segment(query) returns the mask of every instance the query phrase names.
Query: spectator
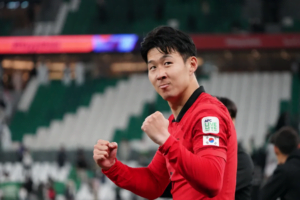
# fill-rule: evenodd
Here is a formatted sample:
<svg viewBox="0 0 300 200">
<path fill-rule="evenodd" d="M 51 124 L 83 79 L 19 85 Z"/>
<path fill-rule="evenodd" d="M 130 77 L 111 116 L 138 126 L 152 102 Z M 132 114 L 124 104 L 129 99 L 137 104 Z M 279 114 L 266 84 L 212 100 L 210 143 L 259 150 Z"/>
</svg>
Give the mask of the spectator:
<svg viewBox="0 0 300 200">
<path fill-rule="evenodd" d="M 106 5 L 105 0 L 95 0 L 97 1 L 98 13 L 98 17 L 100 22 L 106 22 L 108 18 L 107 12 L 107 8 Z"/>
<path fill-rule="evenodd" d="M 41 61 L 38 66 L 37 71 L 38 78 L 40 86 L 41 85 L 47 85 L 49 81 L 48 70 L 48 68 L 45 62 L 43 61 Z"/>
<path fill-rule="evenodd" d="M 25 151 L 25 147 L 23 143 L 20 143 L 19 146 L 17 153 L 17 157 L 19 162 L 22 162 L 23 160 L 23 156 Z"/>
<path fill-rule="evenodd" d="M 23 187 L 26 191 L 26 193 L 28 197 L 28 199 L 32 199 L 33 193 L 34 192 L 33 189 L 33 182 L 30 176 L 27 176 L 23 185 Z"/>
<path fill-rule="evenodd" d="M 81 149 L 80 148 L 77 152 L 77 159 L 76 163 L 77 171 L 77 175 L 80 179 L 83 182 L 87 183 L 87 178 L 88 180 L 87 173 L 88 165 L 84 155 L 84 151 Z"/>
<path fill-rule="evenodd" d="M 85 80 L 85 75 L 84 70 L 85 72 L 84 65 L 82 62 L 79 62 L 77 63 L 76 64 L 75 70 L 76 74 L 76 84 L 79 86 L 83 84 Z"/>
<path fill-rule="evenodd" d="M 0 55 L 0 96 L 3 96 L 3 86 L 4 88 L 3 77 L 4 71 L 2 65 L 2 58 Z"/>
<path fill-rule="evenodd" d="M 68 182 L 66 186 L 65 195 L 66 200 L 73 200 L 75 199 L 76 191 L 74 184 L 71 180 L 69 181 Z"/>
<path fill-rule="evenodd" d="M 159 0 L 156 2 L 155 15 L 155 19 L 158 21 L 162 20 L 164 16 L 165 8 L 165 4 L 166 4 L 165 0 Z"/>
<path fill-rule="evenodd" d="M 11 133 L 9 128 L 6 123 L 5 108 L 6 107 L 4 101 L 0 100 L 0 150 L 8 150 L 11 146 L 12 143 L 11 138 Z"/>
<path fill-rule="evenodd" d="M 23 163 L 23 167 L 25 176 L 29 176 L 31 171 L 32 162 L 33 162 L 31 155 L 28 149 L 25 149 L 23 156 L 22 163 Z"/>
<path fill-rule="evenodd" d="M 22 186 L 19 191 L 19 200 L 27 200 L 28 198 L 28 194 L 25 188 L 23 187 L 25 186 Z"/>
<path fill-rule="evenodd" d="M 299 79 L 300 77 L 300 68 L 299 59 L 300 61 L 299 55 L 296 60 L 292 62 L 291 69 L 293 74 L 298 74 Z"/>
<path fill-rule="evenodd" d="M 70 64 L 68 63 L 66 63 L 66 67 L 65 65 L 63 80 L 62 81 L 65 86 L 70 86 L 72 79 Z"/>
<path fill-rule="evenodd" d="M 14 89 L 17 94 L 21 94 L 20 93 L 22 89 L 22 72 L 20 70 L 16 70 L 15 72 L 14 70 L 13 77 L 13 85 Z"/>
<path fill-rule="evenodd" d="M 57 158 L 57 163 L 60 168 L 64 166 L 66 162 L 67 159 L 65 149 L 63 146 L 60 148 L 60 152 L 59 150 Z"/>
<path fill-rule="evenodd" d="M 41 182 L 38 186 L 37 191 L 37 198 L 38 200 L 42 200 L 46 199 L 45 196 L 46 196 L 45 193 L 46 193 L 45 189 L 45 185 L 42 183 Z"/>
<path fill-rule="evenodd" d="M 54 189 L 52 184 L 51 183 L 48 187 L 47 194 L 49 200 L 55 200 L 56 196 L 56 193 Z"/>
<path fill-rule="evenodd" d="M 299 139 L 298 135 L 296 131 L 289 127 L 283 127 L 275 134 L 273 138 L 274 146 L 274 150 L 278 161 L 278 165 L 275 171 L 266 184 L 261 190 L 260 199 L 263 200 L 275 200 L 279 198 L 286 200 L 293 200 L 300 199 L 300 163 L 300 149 L 297 149 L 299 143 Z"/>
</svg>

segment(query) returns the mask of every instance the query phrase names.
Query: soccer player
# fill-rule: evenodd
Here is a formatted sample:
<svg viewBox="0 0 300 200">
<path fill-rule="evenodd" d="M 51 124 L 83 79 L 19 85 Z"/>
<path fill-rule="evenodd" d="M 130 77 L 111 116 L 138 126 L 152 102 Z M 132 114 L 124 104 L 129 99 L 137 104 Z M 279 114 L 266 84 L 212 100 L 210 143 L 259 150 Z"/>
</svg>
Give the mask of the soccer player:
<svg viewBox="0 0 300 200">
<path fill-rule="evenodd" d="M 253 163 L 250 157 L 244 150 L 242 146 L 238 145 L 238 161 L 236 189 L 235 196 L 235 200 L 251 200 L 252 181 L 253 177 L 253 172 L 254 168 Z M 223 97 L 217 97 L 227 108 L 230 114 L 232 120 L 234 124 L 235 124 L 237 112 L 237 108 L 234 102 L 227 98 Z"/>
<path fill-rule="evenodd" d="M 274 148 L 275 153 L 277 157 L 278 162 L 278 166 L 261 191 L 260 198 L 262 200 L 275 200 L 279 199 L 286 200 L 296 200 L 300 199 L 300 149 L 297 149 L 299 142 L 299 137 L 296 131 L 289 127 L 283 127 L 273 136 Z"/>
<path fill-rule="evenodd" d="M 141 54 L 148 67 L 148 77 L 154 88 L 168 103 L 173 114 L 166 120 L 160 112 L 156 112 L 146 118 L 141 129 L 156 143 L 160 146 L 148 167 L 132 168 L 125 165 L 116 159 L 117 143 L 99 140 L 94 147 L 94 160 L 101 167 L 104 174 L 120 187 L 131 191 L 136 194 L 149 199 L 154 199 L 160 196 L 171 180 L 172 184 L 172 194 L 174 200 L 202 200 L 206 199 L 221 200 L 230 200 L 234 199 L 236 181 L 237 159 L 237 142 L 235 129 L 227 109 L 220 101 L 205 92 L 203 87 L 199 85 L 194 73 L 198 66 L 195 46 L 191 38 L 181 31 L 168 27 L 158 27 L 148 33 L 141 45 Z"/>
</svg>

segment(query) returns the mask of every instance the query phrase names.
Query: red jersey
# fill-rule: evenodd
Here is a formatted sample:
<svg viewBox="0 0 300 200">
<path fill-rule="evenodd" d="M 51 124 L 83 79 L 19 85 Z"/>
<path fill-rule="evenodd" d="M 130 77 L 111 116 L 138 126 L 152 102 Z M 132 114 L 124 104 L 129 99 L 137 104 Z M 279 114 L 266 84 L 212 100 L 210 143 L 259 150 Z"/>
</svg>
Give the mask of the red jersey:
<svg viewBox="0 0 300 200">
<path fill-rule="evenodd" d="M 112 181 L 120 187 L 127 189 L 143 197 L 150 199 L 155 199 L 161 195 L 171 180 L 172 188 L 171 192 L 174 200 L 203 200 L 207 199 L 220 200 L 230 200 L 234 199 L 236 181 L 237 165 L 237 141 L 235 129 L 226 107 L 214 97 L 204 92 L 203 87 L 199 87 L 192 95 L 186 103 L 175 120 L 172 114 L 169 119 L 169 133 L 171 134 L 167 141 L 159 148 L 149 166 L 145 168 L 131 168 L 123 164 L 119 161 L 107 171 L 103 171 Z"/>
</svg>

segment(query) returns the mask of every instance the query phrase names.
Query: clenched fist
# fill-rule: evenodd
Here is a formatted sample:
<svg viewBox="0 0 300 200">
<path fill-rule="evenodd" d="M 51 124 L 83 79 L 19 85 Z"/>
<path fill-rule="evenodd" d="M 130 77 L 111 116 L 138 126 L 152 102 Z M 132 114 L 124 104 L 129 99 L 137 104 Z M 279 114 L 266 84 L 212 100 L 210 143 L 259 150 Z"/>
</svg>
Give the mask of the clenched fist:
<svg viewBox="0 0 300 200">
<path fill-rule="evenodd" d="M 117 152 L 118 145 L 114 142 L 111 143 L 107 141 L 103 140 L 98 140 L 97 144 L 95 145 L 94 146 L 93 156 L 94 160 L 97 164 L 100 167 L 104 170 L 108 170 L 110 168 L 115 164 L 115 160 Z"/>
<path fill-rule="evenodd" d="M 153 141 L 157 144 L 160 145 L 164 144 L 170 135 L 168 131 L 169 121 L 163 117 L 162 113 L 161 113 L 157 111 L 153 114 L 147 117 L 144 122 L 141 128 L 151 139 Z"/>
</svg>

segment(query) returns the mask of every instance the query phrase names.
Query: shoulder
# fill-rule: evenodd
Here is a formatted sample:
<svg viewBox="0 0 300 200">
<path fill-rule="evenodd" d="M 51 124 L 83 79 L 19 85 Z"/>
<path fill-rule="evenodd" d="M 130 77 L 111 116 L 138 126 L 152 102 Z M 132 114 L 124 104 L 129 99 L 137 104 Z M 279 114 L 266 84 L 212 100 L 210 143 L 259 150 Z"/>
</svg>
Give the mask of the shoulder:
<svg viewBox="0 0 300 200">
<path fill-rule="evenodd" d="M 287 164 L 280 164 L 282 165 L 278 165 L 273 174 L 274 175 L 279 175 L 283 177 L 287 177 L 286 176 L 289 172 L 289 168 Z"/>
<path fill-rule="evenodd" d="M 195 119 L 199 119 L 200 120 L 204 118 L 202 117 L 216 117 L 223 122 L 228 123 L 229 119 L 230 121 L 230 116 L 226 107 L 215 97 L 214 97 L 207 93 L 203 93 L 197 101 L 196 103 L 197 103 L 195 107 L 192 111 L 191 114 L 194 120 Z"/>
</svg>

